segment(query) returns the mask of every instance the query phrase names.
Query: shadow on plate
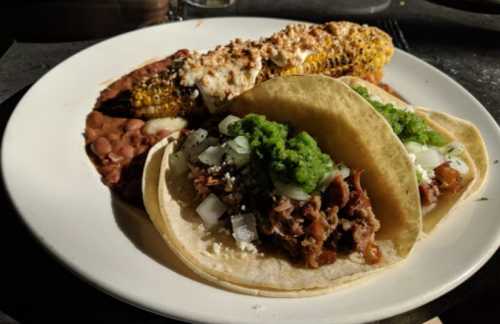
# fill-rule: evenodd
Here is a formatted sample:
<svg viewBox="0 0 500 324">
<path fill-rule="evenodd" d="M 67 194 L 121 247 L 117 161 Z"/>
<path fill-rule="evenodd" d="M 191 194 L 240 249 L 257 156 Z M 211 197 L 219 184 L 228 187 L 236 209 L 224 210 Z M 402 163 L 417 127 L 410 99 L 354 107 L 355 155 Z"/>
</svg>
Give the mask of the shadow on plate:
<svg viewBox="0 0 500 324">
<path fill-rule="evenodd" d="M 219 288 L 199 276 L 187 267 L 174 253 L 163 240 L 161 236 L 150 221 L 145 211 L 130 205 L 112 193 L 111 203 L 114 216 L 119 227 L 122 231 L 139 250 L 155 261 L 167 268 L 181 275 L 201 283 L 214 287 Z"/>
</svg>

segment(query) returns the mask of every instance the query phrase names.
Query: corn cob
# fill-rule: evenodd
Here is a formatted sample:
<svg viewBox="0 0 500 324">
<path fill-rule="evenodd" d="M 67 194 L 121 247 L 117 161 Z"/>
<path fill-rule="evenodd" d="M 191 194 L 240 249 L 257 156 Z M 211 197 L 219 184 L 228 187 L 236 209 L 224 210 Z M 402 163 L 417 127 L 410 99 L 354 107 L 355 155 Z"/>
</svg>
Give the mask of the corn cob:
<svg viewBox="0 0 500 324">
<path fill-rule="evenodd" d="M 307 57 L 304 64 L 286 69 L 281 72 L 279 76 L 302 74 L 323 74 L 335 77 L 339 77 L 348 74 L 363 77 L 373 76 L 379 74 L 378 78 L 381 78 L 383 66 L 389 62 L 394 50 L 392 42 L 389 36 L 382 31 L 374 27 L 367 27 L 354 24 L 349 24 L 349 34 L 340 42 L 335 43 L 335 39 L 339 32 L 333 32 L 331 38 L 326 38 L 319 51 Z M 341 29 L 335 22 L 328 25 L 330 30 Z"/>
<path fill-rule="evenodd" d="M 266 39 L 256 42 L 235 40 L 229 44 L 202 55 L 192 51 L 173 67 L 137 82 L 131 89 L 130 103 L 133 116 L 145 119 L 188 114 L 201 108 L 208 102 L 206 93 L 198 94 L 204 84 L 210 90 L 214 105 L 219 105 L 246 90 L 261 82 L 279 76 L 303 74 L 322 74 L 334 77 L 352 75 L 375 81 L 381 80 L 383 66 L 389 62 L 394 50 L 391 38 L 382 31 L 374 27 L 363 26 L 348 22 L 332 22 L 322 25 L 292 25 Z M 222 80 L 216 76 L 222 74 L 229 80 Z M 194 82 L 193 75 L 197 78 Z M 255 75 L 251 74 L 258 70 Z"/>
</svg>

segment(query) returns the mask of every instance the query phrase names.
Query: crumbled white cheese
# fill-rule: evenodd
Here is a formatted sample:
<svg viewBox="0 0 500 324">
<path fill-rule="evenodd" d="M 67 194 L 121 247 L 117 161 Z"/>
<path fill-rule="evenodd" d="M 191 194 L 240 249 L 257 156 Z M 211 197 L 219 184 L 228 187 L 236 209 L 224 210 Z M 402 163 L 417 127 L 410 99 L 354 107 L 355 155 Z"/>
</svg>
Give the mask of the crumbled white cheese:
<svg viewBox="0 0 500 324">
<path fill-rule="evenodd" d="M 361 264 L 365 263 L 365 261 L 363 255 L 359 252 L 354 252 L 350 254 L 349 255 L 349 260 L 355 263 L 357 263 Z"/>
<path fill-rule="evenodd" d="M 218 230 L 218 233 L 227 235 L 231 235 L 230 231 L 224 227 L 220 227 Z"/>
<path fill-rule="evenodd" d="M 424 169 L 420 164 L 416 164 L 415 167 L 418 174 L 420 174 L 421 178 L 421 183 L 430 183 L 431 181 L 431 174 L 430 174 L 432 171 Z"/>
<path fill-rule="evenodd" d="M 190 94 L 190 98 L 194 100 L 195 99 L 199 96 L 199 91 L 200 90 L 196 89 Z"/>
<path fill-rule="evenodd" d="M 435 203 L 432 204 L 427 206 L 422 206 L 422 215 L 424 215 L 424 216 L 436 207 L 437 204 Z"/>
<path fill-rule="evenodd" d="M 280 50 L 276 51 L 276 54 L 271 57 L 271 60 L 277 65 L 281 67 L 290 66 L 295 66 L 303 64 L 306 59 L 313 52 L 309 50 L 304 50 L 297 48 L 294 52 Z"/>
<path fill-rule="evenodd" d="M 258 252 L 257 247 L 253 244 L 249 242 L 240 241 L 236 241 L 237 246 L 241 251 L 248 252 L 251 254 L 257 254 Z"/>
<path fill-rule="evenodd" d="M 166 117 L 162 118 L 157 118 L 149 120 L 145 123 L 144 132 L 150 135 L 153 135 L 163 129 L 171 131 L 175 131 L 186 127 L 187 123 L 185 119 L 178 117 Z"/>
<path fill-rule="evenodd" d="M 403 107 L 404 110 L 410 112 L 414 113 L 415 111 L 415 110 L 414 106 L 410 105 L 405 106 L 407 107 Z"/>
<path fill-rule="evenodd" d="M 409 153 L 408 155 L 412 164 L 414 164 L 416 160 L 416 155 L 412 153 Z"/>
<path fill-rule="evenodd" d="M 455 157 L 451 157 L 449 160 L 450 164 L 449 165 L 450 167 L 456 170 L 461 174 L 464 175 L 468 173 L 469 172 L 469 168 L 467 164 L 462 160 L 459 158 Z"/>
<path fill-rule="evenodd" d="M 215 113 L 228 100 L 251 88 L 255 85 L 258 76 L 262 69 L 263 61 L 271 61 L 280 66 L 300 66 L 314 51 L 330 42 L 334 45 L 349 35 L 349 31 L 360 26 L 347 23 L 335 23 L 337 24 L 315 25 L 293 24 L 267 38 L 256 42 L 237 39 L 225 46 L 220 46 L 213 50 L 203 54 L 194 51 L 190 52 L 179 72 L 181 86 L 191 87 L 196 86 L 210 112 Z M 196 97 L 199 93 L 193 92 L 191 96 Z M 278 75 L 270 75 L 271 78 Z"/>
<path fill-rule="evenodd" d="M 227 183 L 233 185 L 236 180 L 237 179 L 228 172 L 227 171 L 224 175 L 224 179 L 226 182 Z"/>
<path fill-rule="evenodd" d="M 446 156 L 449 158 L 458 156 L 462 154 L 464 152 L 465 148 L 463 144 L 459 142 L 455 141 L 454 141 L 441 148 L 441 152 Z"/>
<path fill-rule="evenodd" d="M 184 86 L 196 86 L 200 91 L 205 103 L 211 113 L 215 113 L 224 102 L 237 96 L 243 92 L 252 88 L 255 84 L 258 75 L 262 68 L 262 57 L 258 54 L 243 50 L 249 47 L 246 43 L 241 43 L 233 42 L 231 47 L 221 47 L 204 55 L 194 55 L 187 60 L 181 72 L 181 84 Z"/>
<path fill-rule="evenodd" d="M 213 166 L 212 166 L 207 169 L 208 173 L 212 174 L 215 173 L 217 173 L 223 168 L 219 165 L 215 165 Z"/>
<path fill-rule="evenodd" d="M 219 256 L 221 253 L 221 244 L 216 242 L 213 242 L 212 247 L 211 245 L 213 253 L 217 256 Z"/>
</svg>

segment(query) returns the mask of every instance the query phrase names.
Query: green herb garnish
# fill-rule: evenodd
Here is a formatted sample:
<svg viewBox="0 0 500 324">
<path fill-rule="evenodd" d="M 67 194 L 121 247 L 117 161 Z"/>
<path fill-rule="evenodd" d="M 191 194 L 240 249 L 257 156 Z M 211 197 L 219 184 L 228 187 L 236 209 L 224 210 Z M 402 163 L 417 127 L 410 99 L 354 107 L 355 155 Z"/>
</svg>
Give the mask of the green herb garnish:
<svg viewBox="0 0 500 324">
<path fill-rule="evenodd" d="M 361 86 L 354 86 L 353 89 L 371 104 L 378 112 L 382 114 L 389 123 L 396 134 L 404 143 L 411 141 L 426 145 L 438 146 L 442 146 L 446 143 L 440 134 L 431 129 L 425 120 L 412 112 L 396 108 L 393 104 L 389 103 L 385 104 L 372 99 L 366 88 Z"/>
<path fill-rule="evenodd" d="M 326 173 L 332 171 L 333 167 L 333 162 L 327 154 L 322 153 L 316 141 L 306 132 L 301 132 L 291 138 L 288 138 L 289 131 L 287 126 L 276 122 L 268 121 L 265 116 L 254 114 L 249 114 L 239 121 L 234 123 L 229 126 L 229 134 L 234 137 L 242 135 L 248 139 L 252 153 L 259 160 L 261 165 L 265 165 L 271 177 L 277 177 L 284 182 L 294 183 L 300 186 L 305 192 L 310 193 L 316 189 Z"/>
</svg>

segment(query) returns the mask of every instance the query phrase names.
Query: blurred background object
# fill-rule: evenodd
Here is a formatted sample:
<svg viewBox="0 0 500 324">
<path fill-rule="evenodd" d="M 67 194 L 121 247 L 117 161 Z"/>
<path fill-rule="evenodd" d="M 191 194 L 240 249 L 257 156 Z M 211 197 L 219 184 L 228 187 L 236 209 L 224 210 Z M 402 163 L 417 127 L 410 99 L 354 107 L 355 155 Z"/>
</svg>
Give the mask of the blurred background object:
<svg viewBox="0 0 500 324">
<path fill-rule="evenodd" d="M 397 18 L 400 25 L 410 25 L 434 31 L 441 28 L 469 27 L 481 29 L 500 31 L 500 17 L 494 13 L 500 13 L 500 0 L 429 0 L 425 1 L 409 0 L 271 0 L 225 0 L 233 4 L 222 8 L 199 8 L 187 3 L 216 4 L 205 0 L 16 0 L 0 2 L 0 26 L 3 34 L 9 34 L 16 40 L 26 42 L 52 42 L 85 40 L 103 38 L 146 26 L 175 20 L 221 16 L 249 16 L 276 17 L 321 22 L 340 19 L 372 24 L 387 18 Z"/>
<path fill-rule="evenodd" d="M 474 12 L 492 14 L 496 14 L 494 13 L 500 14 L 500 0 L 427 0 L 433 2 L 454 8 L 462 10 Z"/>
<path fill-rule="evenodd" d="M 4 13 L 9 12 L 9 15 L 3 15 L 2 19 L 7 20 L 6 27 L 15 32 L 15 39 L 26 41 L 71 41 L 105 37 L 141 27 L 165 22 L 169 6 L 169 0 L 84 0 L 48 1 L 22 0 L 13 2 L 5 9 Z"/>
<path fill-rule="evenodd" d="M 203 8 L 222 8 L 227 7 L 233 4 L 234 4 L 235 0 L 184 0 L 187 4 L 198 7 Z"/>
</svg>

